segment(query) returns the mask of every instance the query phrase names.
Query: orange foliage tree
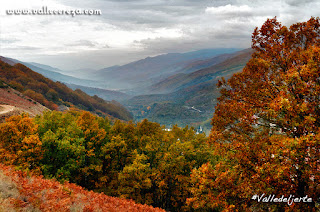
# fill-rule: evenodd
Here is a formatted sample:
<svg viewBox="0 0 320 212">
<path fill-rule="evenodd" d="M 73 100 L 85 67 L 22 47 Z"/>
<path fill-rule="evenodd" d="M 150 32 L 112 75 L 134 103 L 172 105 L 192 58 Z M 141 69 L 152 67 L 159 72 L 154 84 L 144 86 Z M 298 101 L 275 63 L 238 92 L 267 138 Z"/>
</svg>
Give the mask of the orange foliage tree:
<svg viewBox="0 0 320 212">
<path fill-rule="evenodd" d="M 14 116 L 7 118 L 5 123 L 0 124 L 0 161 L 5 164 L 15 165 L 24 169 L 29 169 L 35 172 L 40 172 L 39 162 L 42 157 L 42 144 L 38 136 L 37 131 L 37 126 L 30 117 L 24 114 L 20 116 Z"/>
<path fill-rule="evenodd" d="M 217 160 L 214 164 L 207 163 L 200 168 L 193 171 L 192 178 L 193 186 L 191 190 L 194 196 L 187 201 L 194 208 L 208 209 L 243 210 L 288 210 L 315 211 L 319 209 L 320 181 L 320 83 L 320 25 L 319 18 L 312 18 L 306 22 L 294 24 L 288 28 L 273 18 L 266 21 L 260 29 L 256 28 L 252 36 L 252 48 L 256 51 L 242 72 L 234 75 L 226 82 L 223 78 L 219 85 L 221 89 L 221 95 L 212 120 L 212 129 L 209 140 Z M 303 197 L 307 195 L 312 198 L 312 203 L 294 203 L 290 205 L 285 203 L 262 203 L 251 198 L 254 194 L 263 195 L 274 194 L 279 197 L 293 195 L 297 197 Z"/>
</svg>

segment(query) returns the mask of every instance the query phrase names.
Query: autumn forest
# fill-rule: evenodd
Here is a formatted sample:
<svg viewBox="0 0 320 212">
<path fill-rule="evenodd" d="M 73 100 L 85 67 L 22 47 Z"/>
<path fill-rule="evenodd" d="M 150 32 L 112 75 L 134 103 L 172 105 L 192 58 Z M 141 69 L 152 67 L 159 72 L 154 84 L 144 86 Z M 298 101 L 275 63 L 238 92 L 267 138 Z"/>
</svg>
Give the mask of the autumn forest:
<svg viewBox="0 0 320 212">
<path fill-rule="evenodd" d="M 79 89 L 74 91 L 61 83 L 51 81 L 21 64 L 10 65 L 0 60 L 0 79 L 4 86 L 13 88 L 50 109 L 37 116 L 32 117 L 25 113 L 8 117 L 0 124 L 0 180 L 5 176 L 15 182 L 20 195 L 0 195 L 0 211 L 10 208 L 14 211 L 112 211 L 303 211 L 320 211 L 320 32 L 320 19 L 311 17 L 309 21 L 284 26 L 275 18 L 269 19 L 252 33 L 252 56 L 241 72 L 237 72 L 227 79 L 222 77 L 217 84 L 220 92 L 212 119 L 210 135 L 199 133 L 192 127 L 181 127 L 174 124 L 169 130 L 164 126 L 146 119 L 135 123 L 130 113 L 118 102 L 107 102 L 96 96 L 91 97 Z M 294 201 L 289 204 L 282 202 L 261 201 L 260 197 L 271 195 L 280 196 L 308 197 L 309 201 Z M 68 111 L 57 111 L 60 104 L 70 107 Z"/>
</svg>

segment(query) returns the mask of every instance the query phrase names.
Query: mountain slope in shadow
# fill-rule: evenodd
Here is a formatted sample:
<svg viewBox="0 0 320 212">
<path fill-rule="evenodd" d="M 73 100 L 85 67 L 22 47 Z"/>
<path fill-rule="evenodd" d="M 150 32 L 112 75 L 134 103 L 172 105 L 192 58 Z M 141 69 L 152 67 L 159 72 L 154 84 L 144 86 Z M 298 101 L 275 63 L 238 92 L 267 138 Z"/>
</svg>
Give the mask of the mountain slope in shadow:
<svg viewBox="0 0 320 212">
<path fill-rule="evenodd" d="M 251 49 L 246 49 L 235 54 L 230 58 L 210 67 L 198 70 L 188 74 L 178 74 L 168 78 L 160 83 L 153 85 L 152 88 L 155 91 L 168 92 L 160 94 L 140 95 L 132 98 L 125 103 L 133 113 L 136 119 L 139 120 L 146 118 L 163 124 L 169 125 L 178 124 L 182 126 L 185 125 L 196 125 L 206 121 L 211 118 L 220 93 L 216 85 L 221 76 L 227 79 L 235 73 L 240 72 L 249 60 L 253 52 Z"/>
</svg>

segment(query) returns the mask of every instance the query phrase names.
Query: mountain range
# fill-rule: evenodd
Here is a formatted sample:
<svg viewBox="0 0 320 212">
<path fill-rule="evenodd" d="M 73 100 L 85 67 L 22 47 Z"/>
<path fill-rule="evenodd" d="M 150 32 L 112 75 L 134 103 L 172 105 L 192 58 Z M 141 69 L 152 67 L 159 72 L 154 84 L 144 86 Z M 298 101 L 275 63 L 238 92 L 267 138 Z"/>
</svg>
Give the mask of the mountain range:
<svg viewBox="0 0 320 212">
<path fill-rule="evenodd" d="M 238 51 L 239 49 L 232 48 L 228 49 L 207 49 L 196 51 L 184 53 L 170 53 L 157 56 L 153 57 L 148 57 L 144 59 L 133 62 L 125 65 L 109 67 L 104 69 L 99 70 L 93 73 L 93 77 L 95 80 L 100 79 L 104 79 L 107 83 L 107 84 L 112 86 L 112 88 L 119 89 L 125 92 L 135 94 L 135 95 L 144 93 L 148 92 L 145 89 L 153 84 L 165 79 L 168 77 L 178 73 L 183 73 L 189 67 L 191 63 L 198 62 L 196 61 L 206 60 L 222 54 L 232 53 Z"/>
<path fill-rule="evenodd" d="M 242 49 L 231 48 L 229 49 L 207 49 L 184 53 L 170 53 L 143 59 L 120 66 L 114 66 L 98 70 L 90 69 L 86 71 L 82 69 L 79 75 L 88 76 L 87 80 L 67 75 L 62 73 L 71 73 L 49 66 L 32 62 L 23 62 L 8 58 L 1 57 L 0 59 L 8 62 L 13 65 L 19 62 L 25 65 L 31 69 L 53 80 L 62 82 L 70 88 L 74 90 L 83 91 L 91 95 L 95 95 L 107 101 L 115 100 L 120 102 L 125 105 L 137 121 L 146 118 L 161 124 L 170 125 L 177 124 L 182 126 L 187 125 L 197 126 L 204 125 L 210 128 L 210 121 L 219 93 L 219 89 L 215 86 L 221 77 L 228 78 L 235 73 L 241 71 L 250 58 L 253 51 L 252 49 Z M 75 72 L 73 76 L 78 76 Z"/>
<path fill-rule="evenodd" d="M 128 108 L 134 114 L 136 119 L 140 120 L 145 118 L 167 125 L 178 124 L 182 126 L 185 125 L 191 125 L 196 127 L 200 125 L 205 125 L 208 130 L 211 127 L 210 122 L 217 100 L 220 94 L 219 90 L 216 85 L 221 76 L 227 79 L 235 73 L 240 72 L 251 57 L 253 51 L 250 49 L 246 49 L 226 56 L 222 56 L 226 59 L 221 62 L 212 66 L 195 71 L 188 74 L 181 73 L 171 76 L 164 80 L 149 87 L 151 93 L 154 92 L 154 94 L 140 95 L 134 97 L 126 101 L 125 104 Z"/>
<path fill-rule="evenodd" d="M 14 65 L 18 63 L 22 64 L 33 70 L 54 81 L 59 81 L 65 83 L 70 83 L 87 86 L 99 86 L 103 83 L 101 82 L 92 80 L 82 79 L 63 74 L 60 72 L 64 72 L 62 70 L 46 65 L 41 64 L 32 62 L 25 62 L 14 59 L 1 56 L 0 55 L 0 60 L 1 60 L 13 66 Z"/>
<path fill-rule="evenodd" d="M 22 64 L 48 78 L 56 82 L 61 82 L 67 85 L 74 90 L 79 89 L 91 95 L 97 95 L 105 100 L 110 101 L 114 100 L 118 101 L 130 96 L 115 90 L 103 89 L 106 87 L 106 83 L 102 81 L 83 79 L 63 74 L 65 71 L 46 65 L 38 63 L 32 62 L 25 62 L 10 58 L 6 57 L 0 56 L 0 60 L 9 64 L 13 66 L 18 63 Z M 90 71 L 94 69 L 88 70 Z M 86 74 L 90 75 L 89 73 Z"/>
</svg>

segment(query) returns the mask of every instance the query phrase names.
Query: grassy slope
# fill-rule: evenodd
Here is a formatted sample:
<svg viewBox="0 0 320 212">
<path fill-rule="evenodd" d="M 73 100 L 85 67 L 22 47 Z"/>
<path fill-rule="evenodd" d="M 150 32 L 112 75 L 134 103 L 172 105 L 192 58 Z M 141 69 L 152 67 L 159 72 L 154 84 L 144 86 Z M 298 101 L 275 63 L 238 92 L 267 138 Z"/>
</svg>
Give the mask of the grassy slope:
<svg viewBox="0 0 320 212">
<path fill-rule="evenodd" d="M 45 107 L 37 102 L 17 91 L 9 87 L 6 88 L 0 88 L 0 105 L 9 105 L 14 106 L 14 111 L 11 112 L 13 113 L 5 114 L 1 114 L 0 117 L 0 122 L 5 118 L 11 115 L 18 114 L 22 113 L 23 112 L 27 113 L 32 117 L 42 113 L 44 111 L 49 109 Z"/>
</svg>

